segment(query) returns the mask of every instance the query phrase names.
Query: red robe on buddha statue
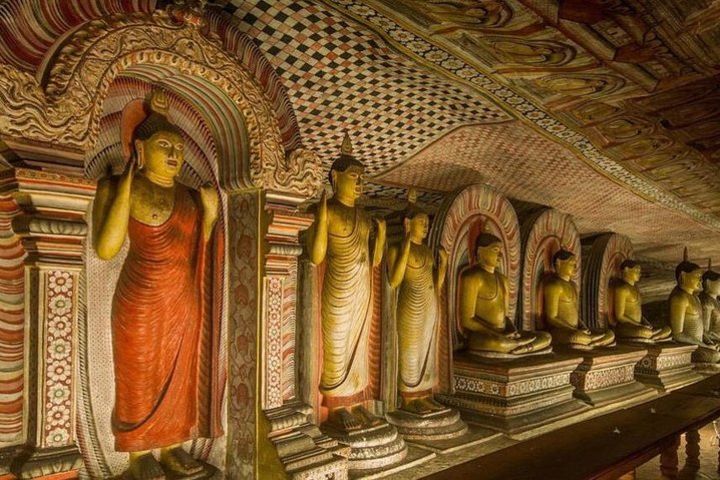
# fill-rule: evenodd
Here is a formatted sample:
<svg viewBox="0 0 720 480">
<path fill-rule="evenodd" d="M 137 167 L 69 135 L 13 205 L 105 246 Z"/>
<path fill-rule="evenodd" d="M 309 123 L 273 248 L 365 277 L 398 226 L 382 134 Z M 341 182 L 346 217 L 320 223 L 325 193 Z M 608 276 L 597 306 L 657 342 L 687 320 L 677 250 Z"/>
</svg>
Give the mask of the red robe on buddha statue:
<svg viewBox="0 0 720 480">
<path fill-rule="evenodd" d="M 141 451 L 164 447 L 200 437 L 213 437 L 221 435 L 220 416 L 220 398 L 224 381 L 218 374 L 219 305 L 218 270 L 213 259 L 222 259 L 222 238 L 214 244 L 202 240 L 202 211 L 188 189 L 178 184 L 173 212 L 162 225 L 150 226 L 130 217 L 128 228 L 130 247 L 115 292 L 112 309 L 112 328 L 116 392 L 112 424 L 117 451 Z"/>
</svg>

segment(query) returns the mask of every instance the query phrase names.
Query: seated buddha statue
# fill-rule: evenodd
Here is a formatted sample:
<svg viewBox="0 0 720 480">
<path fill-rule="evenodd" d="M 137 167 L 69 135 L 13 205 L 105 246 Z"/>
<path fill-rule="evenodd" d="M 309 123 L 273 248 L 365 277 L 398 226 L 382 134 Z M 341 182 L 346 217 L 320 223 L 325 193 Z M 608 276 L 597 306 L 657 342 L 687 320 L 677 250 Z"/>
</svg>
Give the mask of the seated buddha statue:
<svg viewBox="0 0 720 480">
<path fill-rule="evenodd" d="M 646 343 L 652 343 L 670 340 L 672 332 L 669 326 L 661 328 L 654 328 L 642 315 L 642 300 L 637 284 L 641 277 L 641 266 L 633 260 L 625 260 L 620 266 L 622 277 L 616 282 L 611 291 L 614 313 L 615 324 L 614 329 L 617 337 L 624 340 Z"/>
<path fill-rule="evenodd" d="M 699 295 L 701 301 L 703 316 L 703 324 L 706 337 L 711 341 L 717 343 L 720 339 L 720 302 L 717 300 L 720 295 L 720 274 L 712 270 L 712 265 L 710 264 L 707 271 L 703 274 L 702 279 L 703 290 Z"/>
<path fill-rule="evenodd" d="M 577 265 L 577 259 L 572 252 L 562 249 L 553 255 L 554 272 L 543 282 L 544 316 L 545 322 L 551 333 L 555 343 L 565 345 L 575 349 L 590 350 L 597 347 L 614 345 L 615 341 L 615 335 L 611 330 L 597 333 L 591 331 L 579 317 L 579 299 L 577 286 L 571 279 L 575 273 Z"/>
<path fill-rule="evenodd" d="M 702 307 L 700 299 L 697 294 L 701 287 L 702 269 L 697 264 L 687 261 L 687 254 L 685 259 L 677 266 L 675 276 L 677 284 L 671 293 L 668 301 L 669 305 L 669 317 L 673 339 L 680 343 L 697 345 L 698 349 L 693 354 L 693 360 L 697 362 L 710 363 L 717 363 L 720 359 L 720 353 L 717 345 L 706 337 L 702 316 Z"/>
<path fill-rule="evenodd" d="M 546 332 L 522 332 L 517 330 L 507 315 L 509 298 L 507 277 L 496 271 L 501 256 L 502 242 L 498 237 L 488 233 L 483 233 L 476 239 L 475 246 L 478 264 L 461 273 L 460 285 L 460 318 L 462 327 L 468 332 L 467 348 L 469 353 L 486 357 L 507 358 L 520 357 L 525 355 L 550 353 L 552 337 Z"/>
</svg>

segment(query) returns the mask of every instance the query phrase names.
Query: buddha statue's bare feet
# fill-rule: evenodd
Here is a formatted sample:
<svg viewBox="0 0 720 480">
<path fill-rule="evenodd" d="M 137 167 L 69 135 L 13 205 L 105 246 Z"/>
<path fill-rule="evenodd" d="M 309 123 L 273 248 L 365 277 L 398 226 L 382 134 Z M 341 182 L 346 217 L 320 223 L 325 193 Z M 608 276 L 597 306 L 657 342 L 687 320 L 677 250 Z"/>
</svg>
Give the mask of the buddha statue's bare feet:
<svg viewBox="0 0 720 480">
<path fill-rule="evenodd" d="M 203 466 L 188 453 L 180 447 L 176 447 L 172 448 L 164 449 L 161 452 L 160 461 L 167 470 L 178 476 L 185 476 L 197 473 L 203 470 Z"/>
<path fill-rule="evenodd" d="M 362 420 L 358 418 L 347 410 L 346 408 L 338 408 L 330 412 L 327 422 L 342 430 L 349 431 L 359 430 L 363 427 Z"/>
<path fill-rule="evenodd" d="M 361 418 L 365 427 L 371 427 L 379 425 L 383 423 L 382 419 L 374 415 L 367 410 L 367 408 L 362 405 L 358 405 L 353 409 L 353 413 L 359 418 Z"/>
<path fill-rule="evenodd" d="M 435 412 L 448 409 L 446 407 L 435 400 L 432 396 L 427 396 L 429 397 L 425 397 L 421 400 L 426 404 L 428 408 Z"/>
<path fill-rule="evenodd" d="M 127 471 L 123 478 L 126 478 L 136 480 L 165 480 L 165 474 L 159 462 L 155 458 L 152 453 L 149 452 L 131 460 Z"/>
<path fill-rule="evenodd" d="M 407 411 L 413 413 L 422 415 L 423 414 L 431 413 L 432 411 L 428 404 L 424 402 L 422 398 L 417 398 L 404 402 L 402 409 Z"/>
</svg>

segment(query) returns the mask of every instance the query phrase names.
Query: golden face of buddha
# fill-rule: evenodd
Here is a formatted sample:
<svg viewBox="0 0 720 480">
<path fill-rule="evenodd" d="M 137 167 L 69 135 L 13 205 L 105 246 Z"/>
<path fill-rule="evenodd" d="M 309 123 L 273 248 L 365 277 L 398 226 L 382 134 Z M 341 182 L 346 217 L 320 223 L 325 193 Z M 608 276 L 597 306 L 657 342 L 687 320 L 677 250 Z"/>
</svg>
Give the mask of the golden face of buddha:
<svg viewBox="0 0 720 480">
<path fill-rule="evenodd" d="M 344 171 L 332 170 L 333 187 L 336 193 L 341 197 L 355 200 L 361 196 L 363 191 L 363 169 L 355 166 L 351 166 Z"/>
<path fill-rule="evenodd" d="M 680 283 L 681 287 L 686 290 L 692 292 L 696 292 L 700 290 L 701 286 L 703 271 L 702 269 L 697 269 L 690 272 L 680 272 Z"/>
<path fill-rule="evenodd" d="M 720 279 L 716 280 L 711 280 L 709 279 L 705 281 L 705 292 L 708 294 L 716 297 L 720 295 Z"/>
<path fill-rule="evenodd" d="M 638 282 L 641 277 L 641 267 L 638 265 L 634 266 L 636 267 L 626 268 L 623 269 L 623 278 L 628 282 Z"/>
<path fill-rule="evenodd" d="M 184 141 L 180 134 L 173 132 L 160 130 L 146 140 L 136 140 L 136 149 L 141 163 L 146 170 L 160 176 L 173 178 L 178 175 L 184 162 Z"/>
<path fill-rule="evenodd" d="M 429 228 L 429 219 L 428 215 L 423 213 L 419 213 L 411 218 L 406 220 L 405 227 L 410 237 L 415 239 L 422 240 L 426 238 L 428 234 Z"/>
<path fill-rule="evenodd" d="M 481 246 L 477 248 L 477 257 L 479 264 L 485 267 L 498 268 L 502 256 L 502 245 L 498 242 L 485 246 Z"/>
<path fill-rule="evenodd" d="M 577 268 L 577 260 L 574 254 L 573 256 L 565 260 L 559 259 L 556 260 L 555 265 L 556 272 L 559 276 L 564 277 L 570 277 L 570 278 L 574 276 Z"/>
</svg>

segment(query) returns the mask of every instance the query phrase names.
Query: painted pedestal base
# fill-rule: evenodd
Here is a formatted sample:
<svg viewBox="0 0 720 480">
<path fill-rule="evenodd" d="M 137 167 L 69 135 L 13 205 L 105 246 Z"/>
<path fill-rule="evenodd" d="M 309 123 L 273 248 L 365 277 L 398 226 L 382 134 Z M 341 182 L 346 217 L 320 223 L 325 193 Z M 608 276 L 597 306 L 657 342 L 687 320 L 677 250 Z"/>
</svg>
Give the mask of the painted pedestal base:
<svg viewBox="0 0 720 480">
<path fill-rule="evenodd" d="M 702 375 L 709 376 L 714 375 L 720 372 L 720 364 L 716 363 L 698 362 L 693 362 L 694 370 L 698 373 Z"/>
<path fill-rule="evenodd" d="M 501 436 L 500 432 L 474 426 L 470 427 L 461 420 L 459 412 L 450 408 L 440 411 L 421 415 L 399 409 L 385 415 L 391 424 L 395 425 L 399 432 L 409 444 L 438 453 L 446 453 L 468 447 Z"/>
<path fill-rule="evenodd" d="M 343 480 L 347 478 L 349 448 L 340 444 L 335 440 L 322 433 L 318 427 L 309 421 L 309 415 L 313 412 L 310 406 L 299 404 L 285 406 L 265 412 L 269 422 L 271 431 L 269 439 L 273 444 L 289 478 L 293 480 L 308 480 L 322 478 L 331 478 L 339 480 Z"/>
<path fill-rule="evenodd" d="M 574 389 L 570 381 L 571 374 L 583 360 L 578 354 L 573 356 L 552 354 L 507 361 L 485 359 L 481 361 L 461 352 L 453 360 L 454 395 L 438 395 L 438 400 L 460 410 L 466 420 L 482 427 L 498 430 L 515 438 L 526 438 L 546 430 L 551 425 L 590 408 L 573 397 Z"/>
<path fill-rule="evenodd" d="M 693 345 L 688 345 L 671 342 L 664 342 L 659 344 L 648 346 L 646 355 L 635 367 L 635 379 L 664 393 L 678 389 L 701 380 L 703 377 L 693 370 L 691 359 L 692 352 L 697 348 Z"/>
<path fill-rule="evenodd" d="M 362 477 L 364 472 L 391 468 L 397 464 L 403 463 L 408 454 L 408 448 L 403 439 L 398 433 L 397 429 L 382 419 L 382 424 L 357 430 L 347 431 L 340 430 L 332 425 L 324 424 L 320 427 L 324 433 L 341 443 L 349 447 L 348 457 L 348 467 L 352 477 Z"/>
<path fill-rule="evenodd" d="M 82 459 L 79 451 L 76 446 L 49 448 L 41 450 L 21 450 L 12 461 L 11 470 L 15 478 L 24 479 L 39 478 L 37 477 L 67 476 L 67 478 L 74 478 L 82 465 Z"/>
<path fill-rule="evenodd" d="M 635 367 L 647 354 L 647 349 L 629 346 L 617 346 L 609 348 L 599 348 L 595 350 L 582 352 L 583 361 L 571 376 L 571 381 L 575 389 L 574 396 L 597 409 L 609 409 L 627 406 L 633 404 L 638 404 L 651 399 L 657 395 L 656 390 L 635 380 Z"/>
</svg>

